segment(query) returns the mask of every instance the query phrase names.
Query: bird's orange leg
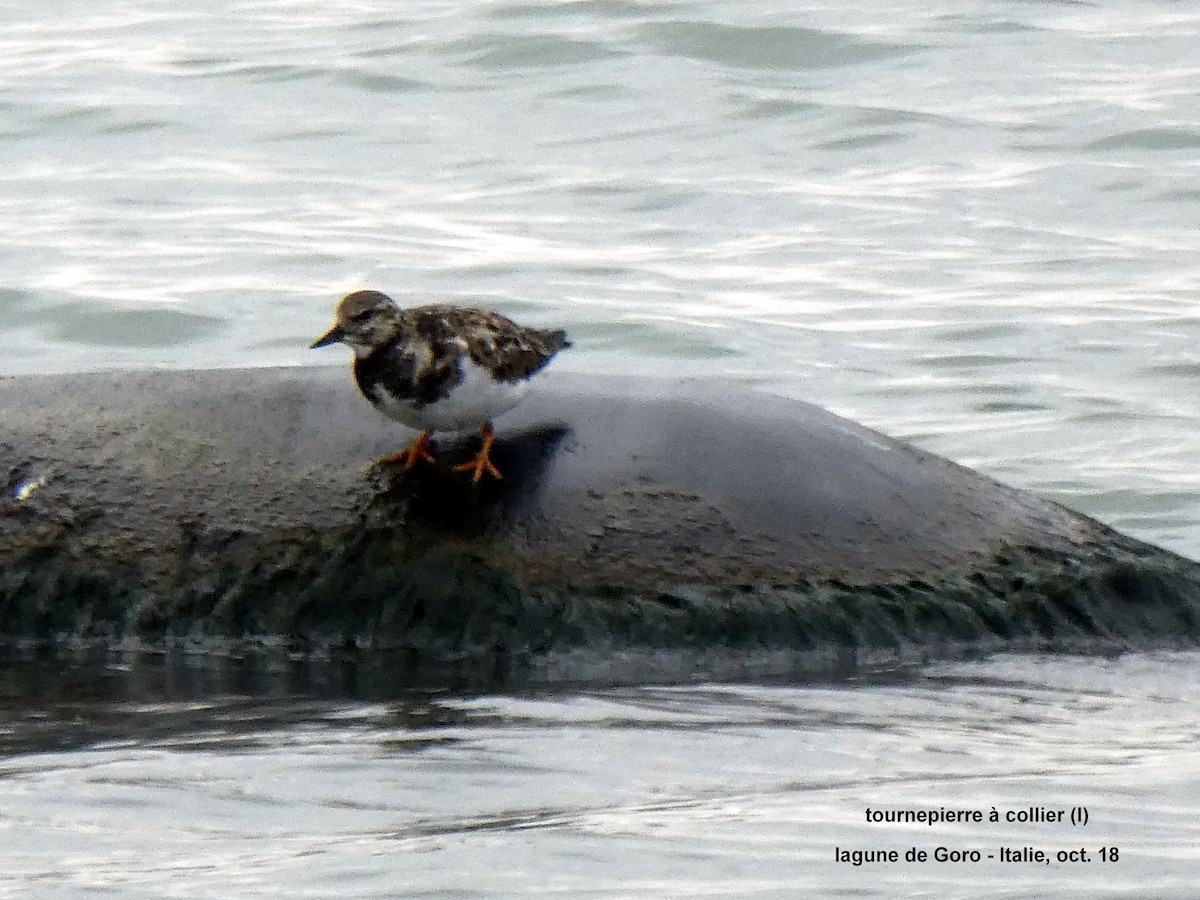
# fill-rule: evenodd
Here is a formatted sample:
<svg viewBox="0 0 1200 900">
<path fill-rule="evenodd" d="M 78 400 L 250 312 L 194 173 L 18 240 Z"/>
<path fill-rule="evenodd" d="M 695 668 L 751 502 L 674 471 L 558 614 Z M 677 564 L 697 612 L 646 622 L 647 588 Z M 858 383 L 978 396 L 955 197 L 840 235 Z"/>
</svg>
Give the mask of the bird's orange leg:
<svg viewBox="0 0 1200 900">
<path fill-rule="evenodd" d="M 420 461 L 435 463 L 435 459 L 429 451 L 431 430 L 426 430 L 419 435 L 407 448 L 397 453 L 379 460 L 379 464 L 385 465 L 403 463 L 406 470 L 411 469 Z"/>
<path fill-rule="evenodd" d="M 490 423 L 485 423 L 481 430 L 483 437 L 483 444 L 477 457 L 473 461 L 454 467 L 453 471 L 457 472 L 464 471 L 474 471 L 473 482 L 479 483 L 482 479 L 485 472 L 498 479 L 503 479 L 502 475 L 490 460 L 490 451 L 495 441 L 493 430 Z"/>
</svg>

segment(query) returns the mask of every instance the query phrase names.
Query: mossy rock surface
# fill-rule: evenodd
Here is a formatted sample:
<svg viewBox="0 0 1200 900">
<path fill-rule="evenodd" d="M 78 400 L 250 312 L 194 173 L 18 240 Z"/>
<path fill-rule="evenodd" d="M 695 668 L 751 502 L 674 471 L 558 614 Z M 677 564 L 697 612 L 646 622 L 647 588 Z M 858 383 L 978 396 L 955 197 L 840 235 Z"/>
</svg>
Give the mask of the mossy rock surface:
<svg viewBox="0 0 1200 900">
<path fill-rule="evenodd" d="M 301 653 L 401 651 L 437 661 L 494 655 L 527 660 L 580 650 L 722 652 L 922 651 L 954 646 L 1146 646 L 1193 642 L 1200 632 L 1200 566 L 807 404 L 696 384 L 557 375 L 498 425 L 496 461 L 506 478 L 477 486 L 448 470 L 473 452 L 472 439 L 438 438 L 439 465 L 407 472 L 370 467 L 412 436 L 369 409 L 342 368 L 114 373 L 0 380 L 6 428 L 0 439 L 0 633 L 9 643 L 138 642 L 139 646 L 273 644 Z"/>
</svg>

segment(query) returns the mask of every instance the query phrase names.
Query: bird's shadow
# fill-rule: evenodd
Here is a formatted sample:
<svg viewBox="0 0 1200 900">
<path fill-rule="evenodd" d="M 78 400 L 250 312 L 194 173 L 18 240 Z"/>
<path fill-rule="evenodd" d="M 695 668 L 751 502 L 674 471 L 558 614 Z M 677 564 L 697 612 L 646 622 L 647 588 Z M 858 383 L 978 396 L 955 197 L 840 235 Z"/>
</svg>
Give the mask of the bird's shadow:
<svg viewBox="0 0 1200 900">
<path fill-rule="evenodd" d="M 485 474 L 479 482 L 474 482 L 469 472 L 452 472 L 454 466 L 471 461 L 481 448 L 482 441 L 478 435 L 451 442 L 437 441 L 432 449 L 437 460 L 436 464 L 419 463 L 409 470 L 401 464 L 374 464 L 367 476 L 377 488 L 363 511 L 364 518 L 377 523 L 388 522 L 422 526 L 432 531 L 469 536 L 477 536 L 501 524 L 510 516 L 533 501 L 542 490 L 556 453 L 571 430 L 567 425 L 554 422 L 503 435 L 493 446 L 489 456 L 503 477 L 499 480 Z"/>
</svg>

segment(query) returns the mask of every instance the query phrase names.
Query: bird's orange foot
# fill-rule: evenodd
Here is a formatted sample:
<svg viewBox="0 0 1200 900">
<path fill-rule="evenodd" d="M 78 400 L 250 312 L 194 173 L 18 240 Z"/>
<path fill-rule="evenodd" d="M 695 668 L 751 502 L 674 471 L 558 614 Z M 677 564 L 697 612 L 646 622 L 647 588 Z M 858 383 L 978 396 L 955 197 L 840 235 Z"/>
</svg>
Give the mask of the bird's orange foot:
<svg viewBox="0 0 1200 900">
<path fill-rule="evenodd" d="M 418 462 L 423 461 L 430 463 L 437 463 L 434 457 L 429 451 L 431 431 L 423 431 L 406 449 L 377 461 L 381 465 L 386 465 L 403 463 L 406 470 L 412 469 Z"/>
<path fill-rule="evenodd" d="M 453 472 L 473 472 L 472 482 L 476 483 L 480 482 L 486 473 L 501 481 L 504 477 L 490 460 L 490 452 L 495 440 L 491 425 L 487 424 L 482 427 L 483 444 L 478 455 L 473 461 L 454 467 Z"/>
</svg>

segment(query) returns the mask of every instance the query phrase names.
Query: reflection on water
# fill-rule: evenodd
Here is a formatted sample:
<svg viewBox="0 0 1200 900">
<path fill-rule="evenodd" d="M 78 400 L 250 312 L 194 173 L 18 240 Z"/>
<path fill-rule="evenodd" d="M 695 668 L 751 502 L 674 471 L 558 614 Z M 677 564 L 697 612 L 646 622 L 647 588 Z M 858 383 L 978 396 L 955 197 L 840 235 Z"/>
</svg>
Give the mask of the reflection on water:
<svg viewBox="0 0 1200 900">
<path fill-rule="evenodd" d="M 567 327 L 578 349 L 560 364 L 581 371 L 696 375 L 743 381 L 831 408 L 1195 557 L 1200 553 L 1196 371 L 1199 184 L 1194 54 L 1200 15 L 1177 4 L 1151 2 L 1129 17 L 1090 4 L 895 6 L 620 2 L 358 5 L 330 9 L 284 0 L 237 6 L 203 3 L 167 13 L 138 0 L 64 9 L 20 8 L 5 31 L 4 136 L 12 163 L 1 180 L 0 373 L 155 367 L 314 364 L 306 348 L 346 289 L 378 286 L 404 302 L 447 298 L 496 307 L 526 322 Z M 1165 502 L 1137 509 L 1120 491 Z"/>
<path fill-rule="evenodd" d="M 0 894 L 36 885 L 51 893 L 98 890 L 158 896 L 366 896 L 453 892 L 463 896 L 557 892 L 570 896 L 737 894 L 794 895 L 797 890 L 886 898 L 920 885 L 937 896 L 1114 896 L 1133 889 L 1164 897 L 1188 897 L 1200 852 L 1200 717 L 1197 654 L 1163 653 L 1114 659 L 1011 656 L 799 685 L 725 684 L 538 690 L 498 695 L 446 685 L 390 685 L 310 664 L 308 683 L 262 671 L 253 676 L 197 658 L 191 665 L 96 669 L 81 664 L 56 686 L 37 662 L 7 665 L 0 714 Z M 1089 824 L 1022 822 L 885 825 L 866 821 L 865 809 L 1066 809 L 1087 807 Z M 891 863 L 860 867 L 835 861 L 835 849 L 934 849 L 938 846 L 984 853 L 981 863 Z M 1018 864 L 986 859 L 1001 847 L 1059 849 L 1119 847 L 1119 864 Z"/>
<path fill-rule="evenodd" d="M 681 3 L 310 4 L 288 0 L 170 7 L 134 2 L 18 5 L 3 13 L 5 170 L 0 180 L 0 374 L 126 367 L 312 364 L 306 346 L 345 290 L 376 286 L 407 302 L 446 298 L 496 307 L 530 323 L 567 327 L 578 347 L 561 365 L 582 371 L 694 375 L 747 382 L 815 402 L 1190 555 L 1200 555 L 1200 429 L 1195 428 L 1199 185 L 1195 50 L 1200 18 L 1192 7 L 1149 1 L 1132 12 L 1091 4 L 822 5 Z M 822 683 L 780 679 L 778 661 L 724 660 L 706 684 L 640 688 L 620 658 L 588 689 L 520 682 L 496 659 L 448 672 L 415 671 L 410 660 L 315 662 L 274 657 L 8 658 L 0 667 L 0 896 L 655 896 L 1193 897 L 1200 860 L 1196 656 L 1169 653 L 1115 659 L 1008 657 L 867 676 L 851 667 Z M 1119 847 L 1119 863 L 837 864 L 833 850 L 1029 846 L 1052 849 Z M 864 822 L 865 807 L 1089 807 L 1089 826 L 885 827 Z"/>
</svg>

